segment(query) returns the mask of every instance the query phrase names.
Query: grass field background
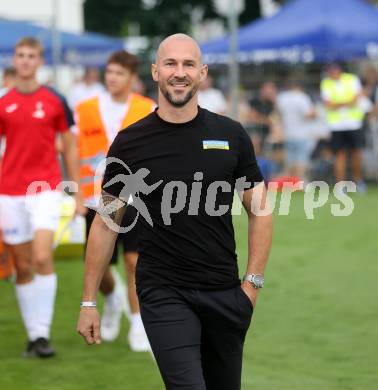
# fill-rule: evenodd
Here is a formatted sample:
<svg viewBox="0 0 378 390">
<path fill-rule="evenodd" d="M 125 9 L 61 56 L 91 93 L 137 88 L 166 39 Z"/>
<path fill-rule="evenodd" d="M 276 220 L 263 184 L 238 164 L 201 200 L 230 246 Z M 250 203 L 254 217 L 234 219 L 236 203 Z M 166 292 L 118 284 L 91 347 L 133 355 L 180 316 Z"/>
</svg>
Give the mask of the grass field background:
<svg viewBox="0 0 378 390">
<path fill-rule="evenodd" d="M 375 390 L 378 386 L 378 188 L 371 188 L 365 196 L 354 195 L 355 210 L 350 217 L 332 217 L 330 208 L 333 198 L 322 208 L 315 211 L 315 220 L 306 220 L 303 208 L 303 194 L 294 194 L 289 216 L 276 216 L 273 248 L 266 274 L 266 285 L 258 301 L 245 346 L 242 389 L 283 390 Z M 56 390 L 95 389 L 159 390 L 164 388 L 155 364 L 148 353 L 135 354 L 130 351 L 126 343 L 127 321 L 123 319 L 121 335 L 115 343 L 88 347 L 75 332 L 82 286 L 83 264 L 78 257 L 70 260 L 57 260 L 56 265 L 59 278 L 59 286 L 52 338 L 59 356 L 49 360 L 23 359 L 20 355 L 25 345 L 25 334 L 17 307 L 12 284 L 0 280 L 0 389 Z M 247 219 L 243 216 L 234 218 L 241 274 L 244 270 L 247 248 Z"/>
</svg>

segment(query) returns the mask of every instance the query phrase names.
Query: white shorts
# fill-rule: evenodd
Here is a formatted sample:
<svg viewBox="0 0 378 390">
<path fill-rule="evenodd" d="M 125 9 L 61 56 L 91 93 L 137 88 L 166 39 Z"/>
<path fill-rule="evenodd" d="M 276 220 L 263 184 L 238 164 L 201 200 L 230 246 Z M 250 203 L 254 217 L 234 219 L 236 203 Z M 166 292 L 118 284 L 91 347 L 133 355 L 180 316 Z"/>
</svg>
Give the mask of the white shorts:
<svg viewBox="0 0 378 390">
<path fill-rule="evenodd" d="M 33 195 L 18 196 L 0 195 L 0 228 L 1 228 L 4 242 L 10 245 L 14 245 L 24 243 L 32 240 L 35 232 L 42 229 L 54 231 L 58 228 L 61 212 L 61 206 L 63 198 L 63 194 L 59 191 L 44 191 Z"/>
</svg>

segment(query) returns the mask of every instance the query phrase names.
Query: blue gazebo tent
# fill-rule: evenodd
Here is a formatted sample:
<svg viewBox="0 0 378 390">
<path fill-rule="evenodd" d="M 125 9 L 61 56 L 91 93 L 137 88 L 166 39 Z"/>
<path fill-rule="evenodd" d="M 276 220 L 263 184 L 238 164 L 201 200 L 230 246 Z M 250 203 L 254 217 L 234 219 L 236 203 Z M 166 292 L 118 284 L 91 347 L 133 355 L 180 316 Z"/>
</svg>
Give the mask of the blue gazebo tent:
<svg viewBox="0 0 378 390">
<path fill-rule="evenodd" d="M 82 34 L 77 34 L 59 31 L 60 53 L 60 64 L 92 66 L 100 66 L 105 64 L 108 56 L 112 51 L 123 49 L 123 40 L 116 38 L 112 38 L 99 34 L 86 32 Z M 45 62 L 52 65 L 53 39 L 51 29 L 30 22 L 20 21 L 13 21 L 0 19 L 0 67 L 8 66 L 11 62 L 15 43 L 22 37 L 27 36 L 32 36 L 41 40 L 45 49 Z"/>
<path fill-rule="evenodd" d="M 378 59 L 378 9 L 363 0 L 292 0 L 273 16 L 267 19 L 261 19 L 243 27 L 238 31 L 239 49 L 238 56 L 241 63 L 256 62 L 275 62 L 279 61 L 295 63 L 300 62 L 304 63 L 317 62 L 342 61 L 365 58 Z M 202 45 L 205 61 L 209 63 L 224 63 L 228 62 L 229 38 L 225 37 L 211 41 Z"/>
</svg>

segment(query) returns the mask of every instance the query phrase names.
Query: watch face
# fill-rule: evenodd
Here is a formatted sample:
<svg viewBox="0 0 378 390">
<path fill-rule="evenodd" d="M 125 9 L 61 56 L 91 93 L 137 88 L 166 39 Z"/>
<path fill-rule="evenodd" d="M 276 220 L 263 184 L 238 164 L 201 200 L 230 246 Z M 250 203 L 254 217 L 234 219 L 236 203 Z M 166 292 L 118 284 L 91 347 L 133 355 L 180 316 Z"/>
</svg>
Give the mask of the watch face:
<svg viewBox="0 0 378 390">
<path fill-rule="evenodd" d="M 261 275 L 255 275 L 253 279 L 253 283 L 258 287 L 263 287 L 264 281 L 264 277 Z"/>
</svg>

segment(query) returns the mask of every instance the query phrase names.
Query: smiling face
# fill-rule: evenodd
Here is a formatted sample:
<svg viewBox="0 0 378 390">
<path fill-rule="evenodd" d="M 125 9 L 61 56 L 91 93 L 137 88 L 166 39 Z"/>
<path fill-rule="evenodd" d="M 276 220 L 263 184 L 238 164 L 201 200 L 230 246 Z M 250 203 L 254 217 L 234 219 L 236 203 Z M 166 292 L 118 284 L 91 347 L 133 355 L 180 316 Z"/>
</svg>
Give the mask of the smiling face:
<svg viewBox="0 0 378 390">
<path fill-rule="evenodd" d="M 200 84 L 206 79 L 207 73 L 207 66 L 202 64 L 200 50 L 197 44 L 190 37 L 180 35 L 176 36 L 172 36 L 163 41 L 159 48 L 157 55 L 156 64 L 152 64 L 152 75 L 154 80 L 158 83 L 160 95 L 168 101 L 173 106 L 178 108 L 186 105 L 196 94 Z"/>
<path fill-rule="evenodd" d="M 22 79 L 31 79 L 35 77 L 38 69 L 43 63 L 42 55 L 39 48 L 23 45 L 16 47 L 13 59 L 13 64 L 16 71 L 18 77 Z"/>
</svg>

